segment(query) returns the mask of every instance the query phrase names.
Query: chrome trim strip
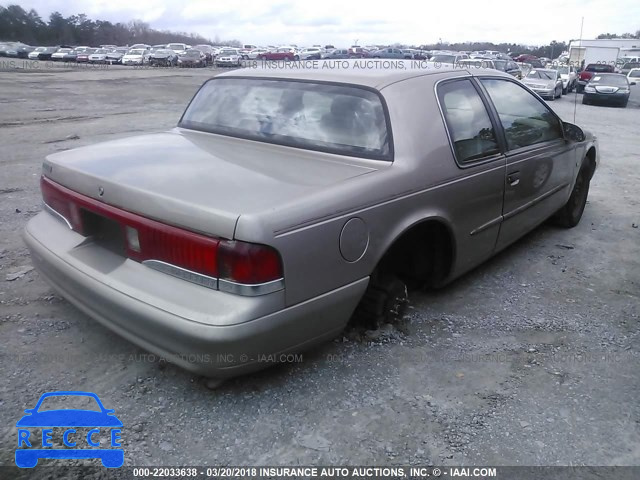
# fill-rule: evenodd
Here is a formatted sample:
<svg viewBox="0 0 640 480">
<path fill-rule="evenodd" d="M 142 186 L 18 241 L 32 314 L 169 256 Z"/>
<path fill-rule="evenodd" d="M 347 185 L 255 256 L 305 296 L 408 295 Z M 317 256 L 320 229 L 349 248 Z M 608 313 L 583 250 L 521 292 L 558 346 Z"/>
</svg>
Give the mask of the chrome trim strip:
<svg viewBox="0 0 640 480">
<path fill-rule="evenodd" d="M 522 205 L 508 213 L 503 216 L 505 221 L 511 218 L 527 209 L 532 207 L 542 201 L 548 198 L 563 189 L 571 185 L 568 183 L 563 183 L 528 202 Z"/>
<path fill-rule="evenodd" d="M 48 205 L 48 204 L 44 203 L 44 207 L 46 211 L 53 215 L 54 217 L 55 218 L 62 222 L 71 230 L 73 230 L 72 226 L 68 220 L 61 214 Z"/>
<path fill-rule="evenodd" d="M 216 290 L 218 289 L 218 278 L 212 277 L 198 273 L 164 262 L 156 260 L 145 260 L 141 263 L 148 267 L 163 273 L 209 288 Z"/>
<path fill-rule="evenodd" d="M 157 271 L 212 289 L 243 296 L 258 296 L 273 293 L 284 289 L 284 278 L 260 284 L 242 284 L 201 274 L 162 261 L 150 259 L 142 261 L 142 264 Z"/>
<path fill-rule="evenodd" d="M 284 278 L 261 284 L 240 284 L 228 280 L 220 279 L 218 280 L 219 290 L 230 293 L 246 296 L 258 296 L 276 292 L 284 289 Z"/>
</svg>

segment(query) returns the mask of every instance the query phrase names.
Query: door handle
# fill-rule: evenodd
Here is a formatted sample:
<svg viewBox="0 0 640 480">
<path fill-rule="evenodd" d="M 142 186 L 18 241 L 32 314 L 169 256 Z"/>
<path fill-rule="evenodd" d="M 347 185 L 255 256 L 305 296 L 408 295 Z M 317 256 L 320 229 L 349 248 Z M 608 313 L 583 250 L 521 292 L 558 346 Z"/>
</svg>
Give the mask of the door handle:
<svg viewBox="0 0 640 480">
<path fill-rule="evenodd" d="M 513 172 L 509 174 L 508 173 L 507 179 L 509 183 L 510 186 L 516 186 L 519 184 L 520 180 L 519 176 L 519 172 Z"/>
</svg>

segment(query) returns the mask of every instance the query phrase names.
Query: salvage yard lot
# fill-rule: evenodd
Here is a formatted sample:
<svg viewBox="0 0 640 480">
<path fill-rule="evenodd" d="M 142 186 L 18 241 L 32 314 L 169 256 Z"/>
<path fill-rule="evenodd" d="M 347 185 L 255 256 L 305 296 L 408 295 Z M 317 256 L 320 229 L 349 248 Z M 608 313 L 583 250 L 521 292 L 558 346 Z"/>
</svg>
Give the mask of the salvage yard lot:
<svg viewBox="0 0 640 480">
<path fill-rule="evenodd" d="M 640 461 L 640 338 L 640 201 L 638 164 L 640 109 L 638 85 L 626 109 L 582 105 L 578 94 L 575 123 L 599 136 L 602 162 L 591 184 L 589 202 L 580 225 L 569 231 L 544 225 L 478 269 L 439 291 L 413 294 L 407 324 L 359 336 L 353 333 L 277 368 L 233 380 L 211 392 L 198 377 L 161 362 L 107 330 L 58 297 L 33 269 L 20 233 L 28 219 L 41 209 L 38 181 L 41 163 L 47 154 L 84 145 L 174 127 L 195 90 L 217 70 L 112 68 L 10 70 L 0 72 L 0 248 L 0 362 L 2 419 L 0 465 L 12 465 L 17 419 L 47 390 L 82 390 L 94 392 L 122 419 L 125 465 L 307 465 L 311 464 L 388 465 L 426 464 L 543 465 L 637 465 Z M 549 103 L 563 118 L 573 122 L 575 93 Z"/>
</svg>

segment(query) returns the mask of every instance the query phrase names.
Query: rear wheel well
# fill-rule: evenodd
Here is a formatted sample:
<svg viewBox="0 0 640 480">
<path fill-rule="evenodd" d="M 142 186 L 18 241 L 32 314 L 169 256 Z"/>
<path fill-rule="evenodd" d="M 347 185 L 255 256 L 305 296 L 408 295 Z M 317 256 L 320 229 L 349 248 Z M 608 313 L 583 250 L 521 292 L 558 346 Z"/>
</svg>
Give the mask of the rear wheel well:
<svg viewBox="0 0 640 480">
<path fill-rule="evenodd" d="M 426 287 L 437 286 L 449 275 L 453 261 L 454 252 L 452 235 L 448 228 L 441 222 L 436 220 L 427 220 L 411 227 L 393 242 L 379 262 L 376 271 L 381 274 L 392 274 L 396 275 L 412 287 Z"/>
</svg>

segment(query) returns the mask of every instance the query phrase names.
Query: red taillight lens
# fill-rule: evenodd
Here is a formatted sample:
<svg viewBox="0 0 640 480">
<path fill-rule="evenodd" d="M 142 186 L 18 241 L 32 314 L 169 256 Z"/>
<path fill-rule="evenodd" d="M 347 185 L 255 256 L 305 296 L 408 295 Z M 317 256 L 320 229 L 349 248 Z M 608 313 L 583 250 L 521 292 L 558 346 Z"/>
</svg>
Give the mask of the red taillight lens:
<svg viewBox="0 0 640 480">
<path fill-rule="evenodd" d="M 40 184 L 44 203 L 65 219 L 73 230 L 83 234 L 82 221 L 78 205 L 60 190 L 54 187 L 53 183 L 47 180 L 42 175 Z"/>
<path fill-rule="evenodd" d="M 219 278 L 241 284 L 252 285 L 260 284 L 283 278 L 281 258 L 276 250 L 268 246 L 237 241 L 223 241 L 219 243 L 218 254 L 218 262 Z"/>
<path fill-rule="evenodd" d="M 124 223 L 129 228 L 136 230 L 139 247 L 139 251 L 135 251 L 135 246 L 128 240 L 127 251 L 128 257 L 136 261 L 155 260 L 163 262 L 212 277 L 217 277 L 218 273 L 216 257 L 220 240 L 184 230 L 139 217 L 139 219 L 130 219 Z"/>
</svg>

